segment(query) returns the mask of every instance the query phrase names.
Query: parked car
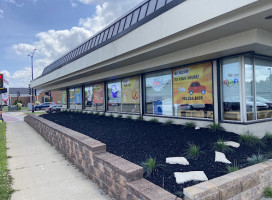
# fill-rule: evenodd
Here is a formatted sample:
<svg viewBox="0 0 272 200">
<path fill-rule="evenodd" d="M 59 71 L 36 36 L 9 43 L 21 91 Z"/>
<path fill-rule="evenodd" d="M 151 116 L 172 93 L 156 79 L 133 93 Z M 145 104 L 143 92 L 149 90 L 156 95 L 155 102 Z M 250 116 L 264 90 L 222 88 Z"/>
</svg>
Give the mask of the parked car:
<svg viewBox="0 0 272 200">
<path fill-rule="evenodd" d="M 61 112 L 62 106 L 57 105 L 54 105 L 49 107 L 46 109 L 47 114 L 48 113 L 56 113 Z"/>
<path fill-rule="evenodd" d="M 54 106 L 55 104 L 56 103 L 45 102 L 47 103 L 43 103 L 39 105 L 35 105 L 34 108 L 35 111 L 43 110 L 47 110 L 45 109 L 51 107 L 49 106 Z"/>
<path fill-rule="evenodd" d="M 188 89 L 189 94 L 192 95 L 195 93 L 201 93 L 203 96 L 206 92 L 206 87 L 201 85 L 200 84 L 198 81 L 196 82 L 192 82 L 189 88 Z"/>
</svg>

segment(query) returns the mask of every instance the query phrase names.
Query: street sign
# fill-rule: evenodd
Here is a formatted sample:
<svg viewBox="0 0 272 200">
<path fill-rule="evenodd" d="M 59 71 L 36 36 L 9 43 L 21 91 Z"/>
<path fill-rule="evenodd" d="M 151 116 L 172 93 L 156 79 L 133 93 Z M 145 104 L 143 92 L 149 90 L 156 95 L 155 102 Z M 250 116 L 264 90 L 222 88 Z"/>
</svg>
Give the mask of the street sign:
<svg viewBox="0 0 272 200">
<path fill-rule="evenodd" d="M 4 74 L 2 73 L 0 73 L 0 89 L 4 89 Z"/>
</svg>

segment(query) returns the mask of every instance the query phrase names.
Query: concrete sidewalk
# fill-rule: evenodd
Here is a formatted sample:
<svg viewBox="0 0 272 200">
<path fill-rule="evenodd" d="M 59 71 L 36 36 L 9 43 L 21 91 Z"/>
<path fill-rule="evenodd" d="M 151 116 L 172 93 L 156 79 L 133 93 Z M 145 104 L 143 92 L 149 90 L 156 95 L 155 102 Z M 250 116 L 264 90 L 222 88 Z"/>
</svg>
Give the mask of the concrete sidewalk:
<svg viewBox="0 0 272 200">
<path fill-rule="evenodd" d="M 24 122 L 7 122 L 7 147 L 8 149 L 7 154 L 12 157 L 8 161 L 8 167 L 11 171 L 11 174 L 14 179 L 13 189 L 17 190 L 12 196 L 11 200 L 88 200 L 109 200 L 110 198 L 103 194 L 101 190 L 74 167 L 56 150 L 28 125 Z"/>
</svg>

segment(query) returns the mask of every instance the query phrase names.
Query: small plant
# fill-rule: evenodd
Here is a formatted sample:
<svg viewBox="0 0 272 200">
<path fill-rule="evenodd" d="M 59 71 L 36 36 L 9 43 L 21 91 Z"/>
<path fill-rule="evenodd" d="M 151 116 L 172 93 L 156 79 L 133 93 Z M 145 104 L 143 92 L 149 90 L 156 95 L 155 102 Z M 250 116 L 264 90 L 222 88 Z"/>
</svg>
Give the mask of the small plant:
<svg viewBox="0 0 272 200">
<path fill-rule="evenodd" d="M 114 115 L 112 113 L 108 116 L 110 117 L 114 117 Z"/>
<path fill-rule="evenodd" d="M 272 140 L 272 134 L 270 132 L 266 132 L 264 137 L 262 138 L 265 140 Z"/>
<path fill-rule="evenodd" d="M 116 117 L 121 118 L 124 116 L 120 114 Z"/>
<path fill-rule="evenodd" d="M 264 197 L 267 198 L 272 198 L 272 189 L 270 187 L 266 187 L 264 191 Z"/>
<path fill-rule="evenodd" d="M 153 118 L 149 120 L 151 121 L 149 122 L 155 123 L 159 123 L 159 120 L 155 118 Z"/>
<path fill-rule="evenodd" d="M 173 194 L 177 196 L 177 197 L 184 198 L 184 193 L 182 191 L 178 191 Z"/>
<path fill-rule="evenodd" d="M 168 120 L 163 124 L 168 125 L 172 125 L 173 124 L 173 120 Z"/>
<path fill-rule="evenodd" d="M 272 159 L 272 152 L 269 152 L 264 156 L 268 159 Z"/>
<path fill-rule="evenodd" d="M 96 112 L 95 115 L 99 115 L 99 112 Z"/>
<path fill-rule="evenodd" d="M 236 171 L 237 171 L 241 168 L 240 167 L 237 163 L 236 161 L 231 165 L 229 165 L 226 167 L 229 174 L 230 173 Z"/>
<path fill-rule="evenodd" d="M 164 164 L 160 164 L 156 163 L 156 159 L 151 157 L 149 157 L 146 161 L 141 164 L 144 170 L 144 172 L 146 175 L 146 177 L 150 177 L 152 175 L 156 175 L 154 174 L 158 173 L 159 168 L 160 169 L 164 169 L 165 165 Z"/>
<path fill-rule="evenodd" d="M 125 118 L 129 119 L 132 119 L 132 116 L 129 115 Z"/>
<path fill-rule="evenodd" d="M 186 151 L 186 153 L 185 153 L 188 158 L 192 159 L 196 159 L 200 156 L 204 154 L 205 154 L 201 149 L 201 147 L 193 143 L 189 143 L 188 145 L 188 149 Z"/>
<path fill-rule="evenodd" d="M 102 111 L 101 116 L 105 116 L 106 115 L 104 111 L 103 113 Z"/>
<path fill-rule="evenodd" d="M 257 154 L 253 154 L 252 156 L 247 158 L 248 164 L 249 165 L 253 165 L 266 161 L 266 159 L 264 155 L 259 153 L 259 151 Z"/>
<path fill-rule="evenodd" d="M 143 120 L 142 116 L 138 116 L 137 119 L 137 120 L 142 121 Z"/>
<path fill-rule="evenodd" d="M 218 141 L 214 143 L 214 147 L 213 149 L 217 151 L 223 152 L 223 153 L 227 152 L 231 152 L 234 151 L 232 148 L 225 144 L 225 141 L 222 139 L 218 139 L 220 140 L 216 140 Z"/>
<path fill-rule="evenodd" d="M 241 135 L 240 134 L 240 139 L 239 139 L 241 143 L 245 143 L 245 144 L 250 146 L 259 145 L 263 145 L 263 144 L 262 140 L 258 138 L 259 137 L 253 135 L 252 133 L 248 132 L 245 133 Z"/>
<path fill-rule="evenodd" d="M 209 128 L 214 132 L 221 131 L 219 130 L 224 130 L 224 128 L 220 126 L 220 125 L 216 123 L 211 123 L 213 124 L 209 124 L 208 127 Z"/>
<path fill-rule="evenodd" d="M 192 122 L 187 122 L 184 124 L 186 128 L 192 128 L 196 127 L 196 123 L 191 121 Z"/>
</svg>

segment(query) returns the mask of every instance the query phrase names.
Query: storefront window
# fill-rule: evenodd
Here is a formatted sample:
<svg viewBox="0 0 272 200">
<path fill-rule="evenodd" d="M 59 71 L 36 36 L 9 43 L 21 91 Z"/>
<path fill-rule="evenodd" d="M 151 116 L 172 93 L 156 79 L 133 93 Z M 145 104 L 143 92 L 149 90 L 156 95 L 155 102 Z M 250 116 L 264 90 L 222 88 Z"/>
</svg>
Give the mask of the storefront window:
<svg viewBox="0 0 272 200">
<path fill-rule="evenodd" d="M 212 62 L 207 62 L 209 63 L 204 63 L 188 66 L 172 69 L 173 81 L 173 92 L 174 114 L 176 116 L 190 117 L 201 118 L 213 118 L 213 101 L 212 78 Z"/>
<path fill-rule="evenodd" d="M 145 75 L 145 112 L 148 114 L 160 115 L 171 116 L 173 115 L 172 104 L 172 74 L 171 70 L 167 70 L 160 72 L 152 73 Z"/>
<path fill-rule="evenodd" d="M 234 120 L 239 121 L 241 120 L 240 107 L 240 66 L 239 57 L 234 58 L 224 59 L 222 65 L 222 101 L 223 119 L 228 120 Z"/>
<path fill-rule="evenodd" d="M 77 87 L 79 88 L 75 88 L 75 96 L 74 94 L 75 98 L 75 103 L 76 109 L 82 109 L 82 95 L 81 88 Z"/>
<path fill-rule="evenodd" d="M 140 111 L 140 105 L 139 86 L 139 78 L 140 77 L 137 76 L 133 77 L 122 79 L 122 112 L 139 113 Z"/>
<path fill-rule="evenodd" d="M 102 83 L 96 83 L 98 84 L 94 84 L 85 87 L 85 109 L 88 110 L 99 111 L 103 111 L 104 109 L 104 84 Z"/>
<path fill-rule="evenodd" d="M 75 92 L 74 87 L 73 89 L 69 89 L 69 108 L 71 109 L 75 109 L 76 108 L 75 105 Z"/>
<path fill-rule="evenodd" d="M 262 119 L 271 118 L 272 116 L 272 65 L 272 61 L 266 60 L 256 59 L 255 64 L 255 69 L 256 89 L 256 99 L 257 115 L 257 119 Z"/>
<path fill-rule="evenodd" d="M 61 97 L 61 102 L 62 108 L 67 108 L 67 94 L 66 90 L 62 90 Z"/>
<path fill-rule="evenodd" d="M 121 94 L 121 81 L 116 81 L 114 82 L 108 83 L 107 87 L 108 93 L 108 111 L 119 112 L 121 112 L 121 99 L 122 101 Z"/>
</svg>

